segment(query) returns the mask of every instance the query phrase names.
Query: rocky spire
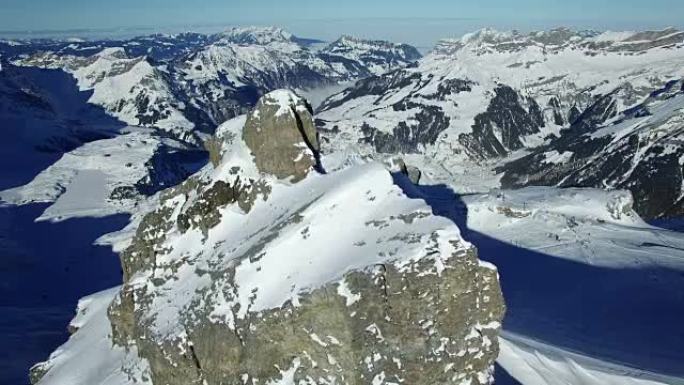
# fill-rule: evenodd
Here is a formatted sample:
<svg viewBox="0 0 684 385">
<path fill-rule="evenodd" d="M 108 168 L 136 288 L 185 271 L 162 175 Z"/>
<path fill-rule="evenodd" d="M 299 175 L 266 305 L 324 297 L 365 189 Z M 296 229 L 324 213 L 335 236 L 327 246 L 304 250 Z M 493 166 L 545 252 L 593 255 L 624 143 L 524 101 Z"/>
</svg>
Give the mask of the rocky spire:
<svg viewBox="0 0 684 385">
<path fill-rule="evenodd" d="M 263 96 L 249 115 L 243 130 L 243 138 L 254 157 L 256 165 L 260 172 L 271 174 L 280 179 L 291 178 L 291 181 L 296 182 L 304 178 L 311 170 L 319 167 L 319 149 L 318 134 L 312 118 L 312 108 L 307 101 L 290 91 L 282 90 L 277 90 Z"/>
</svg>

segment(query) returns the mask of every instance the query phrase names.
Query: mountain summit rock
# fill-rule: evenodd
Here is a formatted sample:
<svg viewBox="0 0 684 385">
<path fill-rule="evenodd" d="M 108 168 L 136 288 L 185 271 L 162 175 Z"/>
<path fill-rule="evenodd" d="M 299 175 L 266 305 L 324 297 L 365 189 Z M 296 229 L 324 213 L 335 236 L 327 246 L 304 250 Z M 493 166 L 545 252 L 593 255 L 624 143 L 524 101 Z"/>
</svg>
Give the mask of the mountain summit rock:
<svg viewBox="0 0 684 385">
<path fill-rule="evenodd" d="M 291 178 L 295 181 L 303 179 L 313 168 L 318 167 L 319 149 L 318 134 L 314 125 L 311 105 L 305 100 L 292 92 L 284 90 L 276 90 L 262 97 L 254 109 L 248 116 L 243 131 L 243 139 L 254 156 L 256 165 L 259 171 L 273 175 L 280 179 Z"/>
<path fill-rule="evenodd" d="M 406 177 L 392 174 L 379 162 L 356 164 L 331 173 L 317 173 L 318 142 L 308 102 L 289 91 L 278 91 L 265 95 L 250 114 L 226 122 L 218 130 L 219 151 L 212 157 L 214 161 L 182 184 L 161 193 L 122 233 L 120 245 L 124 282 L 122 288 L 104 292 L 80 303 L 79 312 L 90 316 L 75 320 L 76 334 L 46 362 L 34 366 L 31 379 L 41 385 L 89 385 L 101 383 L 186 385 L 301 384 L 405 384 L 422 385 L 465 383 L 481 385 L 493 383 L 493 365 L 498 353 L 498 337 L 505 308 L 495 266 L 478 260 L 476 249 L 462 238 L 459 229 L 450 219 L 435 215 L 423 199 L 410 199 L 396 181 Z M 109 371 L 92 371 L 75 381 L 69 374 L 106 366 Z"/>
</svg>

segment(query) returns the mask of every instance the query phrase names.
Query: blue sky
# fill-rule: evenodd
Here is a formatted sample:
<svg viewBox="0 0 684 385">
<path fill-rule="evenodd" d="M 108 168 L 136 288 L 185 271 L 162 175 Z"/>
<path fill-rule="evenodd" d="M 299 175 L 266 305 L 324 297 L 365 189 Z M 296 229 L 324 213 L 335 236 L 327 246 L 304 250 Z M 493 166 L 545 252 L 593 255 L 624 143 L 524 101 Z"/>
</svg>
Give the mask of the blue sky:
<svg viewBox="0 0 684 385">
<path fill-rule="evenodd" d="M 349 33 L 368 37 L 407 41 L 417 44 L 428 44 L 439 37 L 452 36 L 483 27 L 528 30 L 562 25 L 598 29 L 638 29 L 683 26 L 684 0 L 428 0 L 253 0 L 249 1 L 221 0 L 0 0 L 0 31 L 101 29 L 138 28 L 145 27 L 155 30 L 184 30 L 219 29 L 225 25 L 280 25 L 299 35 L 329 39 L 342 33 Z"/>
</svg>

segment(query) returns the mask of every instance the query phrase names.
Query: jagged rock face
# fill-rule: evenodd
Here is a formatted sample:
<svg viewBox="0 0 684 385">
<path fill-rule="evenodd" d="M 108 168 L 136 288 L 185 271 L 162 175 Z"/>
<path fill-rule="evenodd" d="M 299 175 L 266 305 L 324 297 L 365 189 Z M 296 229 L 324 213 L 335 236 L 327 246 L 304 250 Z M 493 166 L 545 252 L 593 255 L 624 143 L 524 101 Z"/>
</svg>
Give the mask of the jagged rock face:
<svg viewBox="0 0 684 385">
<path fill-rule="evenodd" d="M 302 180 L 312 169 L 319 166 L 318 161 L 320 149 L 318 139 L 318 134 L 314 125 L 311 106 L 303 99 L 289 91 L 279 90 L 265 95 L 257 104 L 255 108 L 248 116 L 243 133 L 243 139 L 254 156 L 256 166 L 261 172 L 273 175 L 280 179 L 290 178 L 294 181 Z"/>
<path fill-rule="evenodd" d="M 474 247 L 462 240 L 456 227 L 449 219 L 434 216 L 424 201 L 408 199 L 383 166 L 371 163 L 328 174 L 308 175 L 296 163 L 303 153 L 312 155 L 317 145 L 314 126 L 290 125 L 310 113 L 305 102 L 290 93 L 282 92 L 265 96 L 249 117 L 230 121 L 220 129 L 221 149 L 215 157 L 221 161 L 208 167 L 182 185 L 163 194 L 158 208 L 146 215 L 122 257 L 125 285 L 109 309 L 114 343 L 134 348 L 149 365 L 151 379 L 154 384 L 259 384 L 282 383 L 336 384 L 406 383 L 416 384 L 491 383 L 504 307 L 495 267 L 478 261 Z M 259 163 L 260 156 L 281 153 L 282 160 Z M 290 149 L 305 139 L 310 144 L 294 153 Z M 279 181 L 281 175 L 299 180 L 297 184 Z M 313 156 L 307 160 L 307 171 L 315 164 Z"/>
<path fill-rule="evenodd" d="M 562 136 L 521 159 L 511 162 L 497 170 L 505 173 L 501 180 L 504 187 L 518 187 L 536 185 L 550 185 L 626 189 L 634 194 L 636 211 L 645 218 L 654 218 L 680 215 L 684 210 L 682 203 L 682 179 L 684 150 L 681 145 L 684 120 L 682 113 L 684 106 L 684 89 L 681 81 L 670 83 L 650 96 L 646 101 L 620 114 L 615 113 L 615 100 L 611 95 L 601 98 L 588 108 Z"/>
<path fill-rule="evenodd" d="M 476 116 L 471 134 L 460 134 L 459 140 L 469 152 L 473 152 L 473 157 L 491 158 L 505 156 L 512 150 L 517 150 L 524 147 L 523 138 L 538 133 L 545 124 L 541 109 L 534 99 L 529 98 L 523 103 L 517 92 L 510 87 L 501 85 L 494 90 L 496 96 L 491 100 L 486 112 Z"/>
</svg>

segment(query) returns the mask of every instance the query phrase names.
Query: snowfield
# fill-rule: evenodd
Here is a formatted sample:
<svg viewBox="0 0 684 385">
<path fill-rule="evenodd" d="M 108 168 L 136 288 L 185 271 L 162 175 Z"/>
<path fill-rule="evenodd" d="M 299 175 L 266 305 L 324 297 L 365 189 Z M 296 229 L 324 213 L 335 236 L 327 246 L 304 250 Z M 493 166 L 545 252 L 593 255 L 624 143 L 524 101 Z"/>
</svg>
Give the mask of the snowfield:
<svg viewBox="0 0 684 385">
<path fill-rule="evenodd" d="M 116 287 L 85 297 L 79 301 L 76 317 L 71 321 L 69 327 L 77 332 L 73 334 L 67 342 L 51 354 L 47 362 L 42 364 L 47 371 L 49 365 L 49 370 L 38 384 L 44 385 L 73 385 L 77 384 L 104 385 L 153 385 L 149 380 L 149 368 L 146 362 L 138 357 L 135 348 L 128 350 L 114 345 L 111 339 L 111 329 L 107 313 L 107 309 L 120 287 Z"/>
<path fill-rule="evenodd" d="M 508 308 L 498 363 L 513 377 L 526 384 L 684 384 L 684 355 L 681 350 L 684 334 L 679 326 L 684 320 L 681 304 L 684 297 L 684 234 L 651 226 L 642 221 L 632 209 L 631 195 L 627 192 L 539 187 L 513 191 L 497 190 L 489 193 L 464 196 L 459 215 L 467 215 L 467 223 L 460 223 L 466 238 L 477 246 L 483 258 L 496 264 L 499 268 Z"/>
<path fill-rule="evenodd" d="M 504 333 L 500 340 L 500 353 L 497 362 L 510 374 L 523 385 L 573 385 L 577 384 L 588 385 L 674 385 L 684 383 L 683 379 L 660 375 L 599 360 L 510 333 Z"/>
<path fill-rule="evenodd" d="M 172 161 L 163 159 L 164 154 L 171 152 L 181 152 L 191 150 L 186 145 L 173 139 L 158 136 L 154 130 L 137 127 L 125 127 L 121 135 L 91 142 L 63 155 L 58 161 L 40 173 L 29 184 L 0 192 L 0 199 L 5 202 L 19 205 L 38 202 L 54 202 L 37 220 L 63 220 L 75 217 L 102 217 L 114 214 L 131 212 L 143 194 L 136 188 L 137 184 L 154 184 L 155 173 L 164 173 L 164 163 Z M 180 181 L 183 176 L 190 173 L 184 170 L 183 163 L 172 165 L 178 175 L 165 176 L 171 180 Z M 153 158 L 162 154 L 162 161 L 153 162 Z M 117 189 L 123 193 L 116 194 Z"/>
</svg>

